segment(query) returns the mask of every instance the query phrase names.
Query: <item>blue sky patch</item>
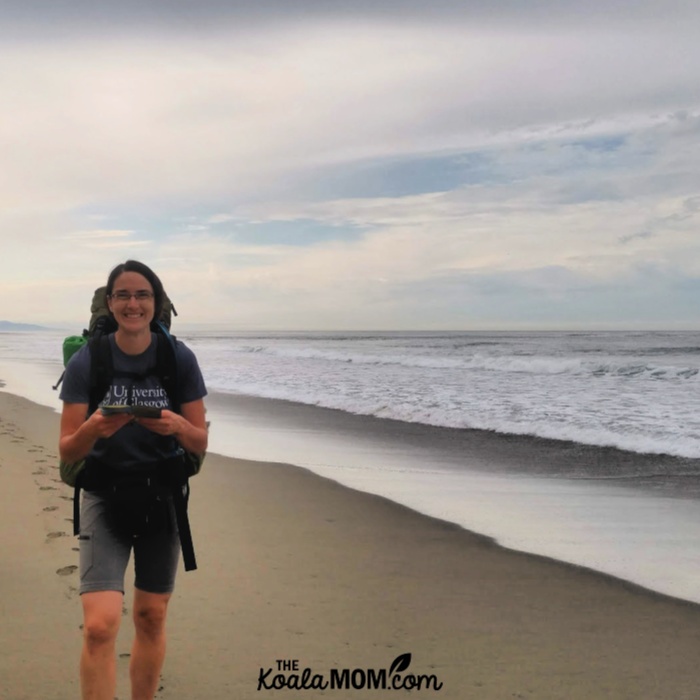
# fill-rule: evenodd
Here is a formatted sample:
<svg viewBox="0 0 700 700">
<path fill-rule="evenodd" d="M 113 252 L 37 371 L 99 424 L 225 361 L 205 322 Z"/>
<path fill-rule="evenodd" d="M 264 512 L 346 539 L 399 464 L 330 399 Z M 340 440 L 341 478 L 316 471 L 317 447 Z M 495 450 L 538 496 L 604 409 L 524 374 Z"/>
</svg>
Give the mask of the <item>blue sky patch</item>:
<svg viewBox="0 0 700 700">
<path fill-rule="evenodd" d="M 500 180 L 500 176 L 493 168 L 492 159 L 482 153 L 472 152 L 463 154 L 405 159 L 365 161 L 326 169 L 305 184 L 314 190 L 315 198 L 321 199 L 402 197 L 427 193 L 450 191 L 462 186 Z"/>
<path fill-rule="evenodd" d="M 626 144 L 626 137 L 621 135 L 609 135 L 576 140 L 572 145 L 589 151 L 606 152 L 613 152 L 618 150 Z"/>
<path fill-rule="evenodd" d="M 348 225 L 336 226 L 325 223 L 321 223 L 311 219 L 297 219 L 285 221 L 271 221 L 259 223 L 238 223 L 232 228 L 228 229 L 233 240 L 238 243 L 253 245 L 278 245 L 303 247 L 334 240 L 355 240 L 361 238 L 366 228 Z"/>
</svg>

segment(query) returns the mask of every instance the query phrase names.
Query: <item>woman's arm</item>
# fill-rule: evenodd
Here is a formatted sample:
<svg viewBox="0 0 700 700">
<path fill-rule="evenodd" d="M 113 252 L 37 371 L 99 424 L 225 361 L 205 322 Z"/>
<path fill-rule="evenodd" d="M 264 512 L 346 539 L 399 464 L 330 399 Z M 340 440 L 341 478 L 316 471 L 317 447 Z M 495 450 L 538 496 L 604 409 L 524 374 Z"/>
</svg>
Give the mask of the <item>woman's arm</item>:
<svg viewBox="0 0 700 700">
<path fill-rule="evenodd" d="M 169 410 L 163 410 L 160 418 L 136 418 L 137 422 L 152 431 L 162 435 L 171 435 L 175 436 L 182 448 L 189 452 L 202 455 L 206 450 L 208 445 L 208 432 L 206 424 L 204 403 L 203 399 L 181 404 L 181 413 L 177 414 Z"/>
<path fill-rule="evenodd" d="M 107 416 L 103 416 L 99 409 L 86 419 L 88 404 L 78 404 L 64 403 L 61 419 L 59 446 L 59 453 L 62 460 L 67 463 L 74 463 L 86 457 L 98 439 L 110 437 L 131 420 L 132 416 L 123 414 Z"/>
</svg>

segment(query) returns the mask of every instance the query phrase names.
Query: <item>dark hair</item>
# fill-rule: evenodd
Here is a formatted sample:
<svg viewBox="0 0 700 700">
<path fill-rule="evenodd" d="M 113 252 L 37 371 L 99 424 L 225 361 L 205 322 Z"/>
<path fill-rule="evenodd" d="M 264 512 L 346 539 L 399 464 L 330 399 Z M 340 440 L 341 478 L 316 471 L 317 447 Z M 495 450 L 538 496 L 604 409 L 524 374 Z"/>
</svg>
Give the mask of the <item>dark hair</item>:
<svg viewBox="0 0 700 700">
<path fill-rule="evenodd" d="M 161 315 L 164 303 L 164 299 L 165 295 L 162 283 L 157 275 L 145 264 L 135 260 L 129 260 L 116 266 L 110 273 L 106 287 L 106 296 L 111 295 L 116 279 L 122 274 L 126 272 L 132 272 L 137 273 L 145 277 L 150 284 L 154 294 L 155 307 L 153 320 L 158 320 Z"/>
</svg>

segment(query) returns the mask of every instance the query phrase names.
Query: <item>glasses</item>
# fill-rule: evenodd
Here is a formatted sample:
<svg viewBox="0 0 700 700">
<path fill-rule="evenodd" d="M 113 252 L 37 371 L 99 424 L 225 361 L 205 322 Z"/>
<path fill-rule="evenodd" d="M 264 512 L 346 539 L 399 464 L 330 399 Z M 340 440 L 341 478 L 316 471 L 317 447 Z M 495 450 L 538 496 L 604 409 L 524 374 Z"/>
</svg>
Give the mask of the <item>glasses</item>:
<svg viewBox="0 0 700 700">
<path fill-rule="evenodd" d="M 152 300 L 154 297 L 154 293 L 147 290 L 140 290 L 134 293 L 131 293 L 124 290 L 120 290 L 110 295 L 110 298 L 119 302 L 128 302 L 133 297 L 138 302 L 143 302 Z"/>
</svg>

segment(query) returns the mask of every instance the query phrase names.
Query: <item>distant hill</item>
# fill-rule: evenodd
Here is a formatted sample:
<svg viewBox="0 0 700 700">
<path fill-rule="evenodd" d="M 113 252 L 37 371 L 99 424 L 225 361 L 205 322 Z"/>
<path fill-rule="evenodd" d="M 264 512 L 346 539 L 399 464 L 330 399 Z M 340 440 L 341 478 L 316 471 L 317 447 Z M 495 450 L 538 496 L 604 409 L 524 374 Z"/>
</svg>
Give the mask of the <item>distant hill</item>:
<svg viewBox="0 0 700 700">
<path fill-rule="evenodd" d="M 19 323 L 10 322 L 8 321 L 0 320 L 0 331 L 20 331 L 43 330 L 48 330 L 48 328 L 38 325 Z"/>
</svg>

